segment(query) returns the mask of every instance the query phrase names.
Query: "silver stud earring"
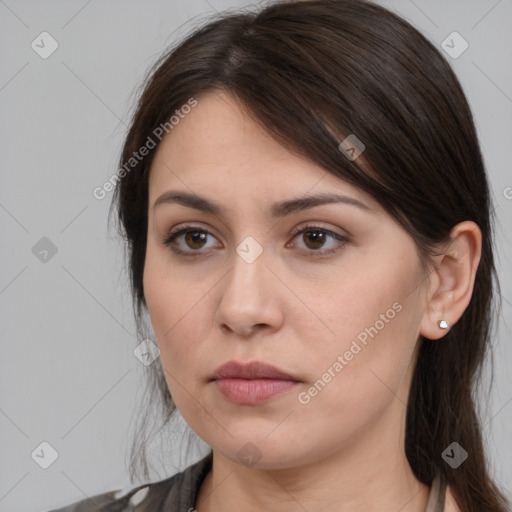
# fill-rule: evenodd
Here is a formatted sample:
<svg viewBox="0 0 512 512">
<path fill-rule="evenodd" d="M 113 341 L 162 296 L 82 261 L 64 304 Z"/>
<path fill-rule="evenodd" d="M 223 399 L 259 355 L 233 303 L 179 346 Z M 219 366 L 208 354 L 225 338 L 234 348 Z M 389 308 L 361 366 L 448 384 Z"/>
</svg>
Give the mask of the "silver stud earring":
<svg viewBox="0 0 512 512">
<path fill-rule="evenodd" d="M 446 320 L 439 320 L 438 322 L 438 326 L 442 329 L 449 329 L 450 325 L 449 324 Z"/>
</svg>

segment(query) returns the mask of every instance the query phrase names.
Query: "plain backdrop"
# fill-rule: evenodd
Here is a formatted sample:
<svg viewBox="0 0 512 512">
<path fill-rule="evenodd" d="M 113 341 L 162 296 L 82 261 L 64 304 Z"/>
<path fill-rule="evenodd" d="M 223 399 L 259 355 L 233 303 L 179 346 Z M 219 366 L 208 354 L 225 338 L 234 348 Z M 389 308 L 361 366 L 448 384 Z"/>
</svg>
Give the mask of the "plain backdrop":
<svg viewBox="0 0 512 512">
<path fill-rule="evenodd" d="M 251 5 L 243 0 L 57 1 L 0 0 L 0 66 L 1 172 L 0 202 L 1 248 L 0 296 L 2 339 L 0 363 L 0 512 L 30 512 L 52 509 L 106 491 L 130 487 L 126 451 L 130 443 L 132 415 L 140 397 L 144 367 L 132 352 L 141 341 L 136 339 L 120 241 L 114 229 L 107 231 L 107 216 L 111 195 L 100 201 L 91 192 L 116 172 L 120 149 L 138 87 L 148 68 L 165 49 L 214 12 Z M 512 179 L 510 156 L 512 137 L 512 0 L 390 0 L 382 3 L 406 18 L 443 51 L 442 42 L 455 30 L 468 42 L 468 49 L 456 58 L 446 55 L 461 81 L 473 110 L 491 182 L 499 224 L 497 233 L 499 269 L 504 298 L 499 334 L 494 346 L 495 372 L 484 431 L 495 477 L 510 493 L 512 478 L 512 405 L 510 328 L 512 289 L 511 229 L 512 218 Z M 181 437 L 175 436 L 175 457 L 169 457 L 152 480 L 166 478 L 198 459 L 208 447 L 200 440 L 189 458 L 183 457 Z"/>
</svg>

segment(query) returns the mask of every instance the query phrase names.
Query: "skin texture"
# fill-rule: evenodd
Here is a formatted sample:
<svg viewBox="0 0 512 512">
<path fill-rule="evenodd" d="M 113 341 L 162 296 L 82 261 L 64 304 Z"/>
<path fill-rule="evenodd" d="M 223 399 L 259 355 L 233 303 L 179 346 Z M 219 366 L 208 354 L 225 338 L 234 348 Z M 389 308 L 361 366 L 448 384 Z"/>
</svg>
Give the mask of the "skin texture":
<svg viewBox="0 0 512 512">
<path fill-rule="evenodd" d="M 199 97 L 197 106 L 162 140 L 151 169 L 149 188 L 148 235 L 143 288 L 170 392 L 185 421 L 214 451 L 213 467 L 199 491 L 197 511 L 298 511 L 307 510 L 424 512 L 430 489 L 415 479 L 404 452 L 406 403 L 420 334 L 439 344 L 445 332 L 436 323 L 442 318 L 454 325 L 469 303 L 482 242 L 478 227 L 468 220 L 452 229 L 452 243 L 442 247 L 433 269 L 424 276 L 413 240 L 372 197 L 277 143 L 225 93 L 217 92 Z M 262 361 L 275 365 L 301 381 L 294 388 L 259 405 L 238 405 L 227 401 L 210 381 L 213 372 L 228 360 Z M 336 192 L 364 202 L 366 210 L 343 204 L 320 205 L 276 220 L 265 213 L 271 203 L 323 192 Z M 306 405 L 298 400 L 299 393 L 306 393 L 344 355 L 358 335 L 373 325 L 379 331 L 346 363 Z M 227 212 L 219 216 L 174 203 L 153 207 L 156 198 L 170 190 L 199 194 L 222 205 Z M 203 241 L 180 235 L 173 245 L 197 256 L 178 255 L 162 243 L 171 229 L 180 229 L 186 223 L 210 233 Z M 250 264 L 235 249 L 250 235 L 261 245 L 262 253 Z M 314 238 L 316 229 L 295 236 L 295 230 L 307 225 L 331 230 L 349 239 L 344 243 L 326 235 L 323 243 Z M 256 447 L 261 458 L 252 466 L 245 465 L 237 455 L 249 442 Z M 314 255 L 333 249 L 337 251 L 320 258 Z M 395 303 L 394 315 L 386 314 Z"/>
</svg>

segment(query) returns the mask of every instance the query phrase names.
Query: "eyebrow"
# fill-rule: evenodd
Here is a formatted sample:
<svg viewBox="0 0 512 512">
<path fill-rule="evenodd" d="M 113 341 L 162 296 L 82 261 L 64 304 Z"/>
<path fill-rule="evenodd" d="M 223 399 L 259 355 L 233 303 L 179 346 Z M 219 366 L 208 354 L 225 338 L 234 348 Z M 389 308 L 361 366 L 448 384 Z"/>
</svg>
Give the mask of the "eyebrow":
<svg viewBox="0 0 512 512">
<path fill-rule="evenodd" d="M 374 210 L 359 200 L 342 194 L 326 193 L 322 193 L 317 195 L 297 198 L 271 204 L 268 214 L 271 218 L 281 218 L 296 212 L 322 205 L 329 204 L 343 204 L 365 210 Z M 215 215 L 221 215 L 225 212 L 221 205 L 201 196 L 192 193 L 176 191 L 167 191 L 157 198 L 153 206 L 153 209 L 162 204 L 176 203 L 208 213 Z"/>
</svg>

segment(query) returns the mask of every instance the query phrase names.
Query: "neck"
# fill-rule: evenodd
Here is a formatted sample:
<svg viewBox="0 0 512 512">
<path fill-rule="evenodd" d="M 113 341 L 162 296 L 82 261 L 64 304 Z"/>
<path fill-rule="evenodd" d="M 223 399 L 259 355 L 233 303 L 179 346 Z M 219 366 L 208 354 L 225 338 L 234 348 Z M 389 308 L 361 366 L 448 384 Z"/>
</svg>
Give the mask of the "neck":
<svg viewBox="0 0 512 512">
<path fill-rule="evenodd" d="M 214 451 L 212 469 L 205 479 L 199 491 L 195 507 L 198 512 L 211 512 L 221 510 L 225 512 L 239 511 L 254 512 L 264 510 L 270 512 L 296 512 L 302 510 L 321 510 L 325 512 L 353 512 L 360 509 L 370 512 L 425 512 L 430 489 L 416 479 L 406 459 L 403 444 L 387 443 L 385 432 L 381 432 L 378 444 L 362 446 L 361 440 L 323 458 L 290 468 L 270 469 L 264 470 L 246 467 Z M 367 441 L 368 433 L 360 436 Z"/>
</svg>

